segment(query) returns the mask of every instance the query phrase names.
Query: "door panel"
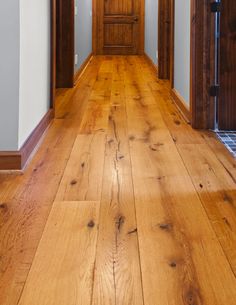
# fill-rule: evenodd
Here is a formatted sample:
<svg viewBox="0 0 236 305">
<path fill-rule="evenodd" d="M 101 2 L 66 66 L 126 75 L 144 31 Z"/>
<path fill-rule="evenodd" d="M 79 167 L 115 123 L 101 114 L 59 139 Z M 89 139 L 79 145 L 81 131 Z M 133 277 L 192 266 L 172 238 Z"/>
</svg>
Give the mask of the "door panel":
<svg viewBox="0 0 236 305">
<path fill-rule="evenodd" d="M 219 77 L 220 87 L 218 107 L 218 117 L 219 129 L 224 130 L 236 130 L 236 0 L 222 0 L 221 14 L 220 19 L 220 56 Z"/>
<path fill-rule="evenodd" d="M 144 38 L 143 37 L 144 33 L 143 24 L 143 9 L 144 4 L 143 0 L 97 0 L 96 6 L 97 8 L 96 12 L 97 18 L 97 27 L 96 44 L 97 54 L 142 54 L 144 46 L 143 45 Z"/>
</svg>

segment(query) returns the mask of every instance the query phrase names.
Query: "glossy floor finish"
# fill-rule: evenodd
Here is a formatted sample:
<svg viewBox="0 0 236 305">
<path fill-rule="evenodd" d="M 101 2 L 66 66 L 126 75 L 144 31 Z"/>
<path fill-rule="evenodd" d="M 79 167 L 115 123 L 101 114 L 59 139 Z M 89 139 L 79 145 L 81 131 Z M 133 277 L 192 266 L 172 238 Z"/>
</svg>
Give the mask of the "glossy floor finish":
<svg viewBox="0 0 236 305">
<path fill-rule="evenodd" d="M 171 100 L 167 82 L 157 80 L 154 71 L 144 57 L 129 56 L 95 57 L 85 71 L 75 89 L 58 91 L 56 118 L 48 130 L 40 147 L 24 174 L 0 174 L 0 305 L 201 305 L 236 305 L 236 162 L 212 133 L 195 131 L 184 121 Z"/>
</svg>

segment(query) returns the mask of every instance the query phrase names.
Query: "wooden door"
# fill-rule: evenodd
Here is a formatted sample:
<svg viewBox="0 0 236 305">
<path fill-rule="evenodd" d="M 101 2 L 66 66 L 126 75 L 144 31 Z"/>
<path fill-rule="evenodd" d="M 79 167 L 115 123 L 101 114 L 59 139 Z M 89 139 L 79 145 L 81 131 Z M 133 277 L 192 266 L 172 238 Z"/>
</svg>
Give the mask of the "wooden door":
<svg viewBox="0 0 236 305">
<path fill-rule="evenodd" d="M 219 72 L 219 79 L 220 85 L 218 107 L 218 121 L 219 129 L 224 130 L 236 130 L 236 0 L 221 0 L 220 32 L 220 49 Z"/>
<path fill-rule="evenodd" d="M 96 5 L 96 10 L 95 12 L 97 21 L 96 38 L 96 48 L 95 53 L 100 54 L 128 54 L 142 54 L 144 47 L 144 0 L 97 0 Z"/>
</svg>

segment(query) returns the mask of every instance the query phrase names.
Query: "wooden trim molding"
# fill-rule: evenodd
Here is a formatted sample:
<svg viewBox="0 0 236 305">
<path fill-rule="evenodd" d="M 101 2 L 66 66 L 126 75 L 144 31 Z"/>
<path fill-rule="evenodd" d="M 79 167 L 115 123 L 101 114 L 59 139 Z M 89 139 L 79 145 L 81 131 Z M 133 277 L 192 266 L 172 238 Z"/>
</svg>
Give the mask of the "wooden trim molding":
<svg viewBox="0 0 236 305">
<path fill-rule="evenodd" d="M 11 152 L 0 152 L 0 170 L 21 170 L 24 168 L 32 153 L 34 151 L 42 136 L 50 124 L 54 116 L 54 112 L 53 109 L 50 109 L 43 118 L 28 138 L 19 151 Z"/>
<path fill-rule="evenodd" d="M 170 81 L 170 85 L 172 89 L 174 86 L 174 53 L 175 29 L 175 0 L 171 0 L 170 3 L 170 20 L 171 24 L 170 33 L 170 75 L 169 77 Z"/>
<path fill-rule="evenodd" d="M 182 96 L 179 94 L 177 90 L 173 88 L 172 90 L 171 88 L 171 95 L 177 107 L 184 118 L 189 124 L 191 121 L 191 114 L 190 110 Z"/>
<path fill-rule="evenodd" d="M 159 79 L 170 79 L 170 73 L 171 41 L 171 29 L 172 25 L 171 14 L 171 0 L 159 0 L 158 19 L 158 75 Z"/>
<path fill-rule="evenodd" d="M 148 53 L 144 53 L 144 56 L 145 58 L 148 62 L 152 68 L 155 72 L 157 75 L 158 73 L 158 67 L 149 56 L 149 55 L 146 54 Z"/>
<path fill-rule="evenodd" d="M 215 63 L 214 59 L 215 49 L 215 39 L 214 35 L 215 23 L 215 14 L 212 14 L 210 8 L 210 1 L 202 0 L 191 0 L 191 49 L 190 54 L 191 58 L 190 87 L 191 104 L 192 126 L 193 128 L 202 129 L 214 129 L 214 98 L 210 97 L 209 87 L 214 83 L 215 71 Z"/>
<path fill-rule="evenodd" d="M 50 107 L 54 109 L 55 107 L 55 101 L 56 81 L 56 29 L 57 25 L 56 23 L 57 19 L 56 12 L 57 12 L 56 7 L 56 0 L 51 0 L 51 74 L 50 93 Z"/>
<path fill-rule="evenodd" d="M 74 83 L 75 85 L 78 81 L 84 70 L 92 59 L 93 55 L 93 53 L 90 53 L 89 55 L 81 66 L 75 74 L 74 77 Z"/>
<path fill-rule="evenodd" d="M 56 17 L 56 70 L 56 84 L 57 88 L 73 88 L 74 82 L 74 74 L 75 40 L 75 31 L 74 4 L 74 0 L 57 0 L 56 7 L 57 12 Z"/>
</svg>

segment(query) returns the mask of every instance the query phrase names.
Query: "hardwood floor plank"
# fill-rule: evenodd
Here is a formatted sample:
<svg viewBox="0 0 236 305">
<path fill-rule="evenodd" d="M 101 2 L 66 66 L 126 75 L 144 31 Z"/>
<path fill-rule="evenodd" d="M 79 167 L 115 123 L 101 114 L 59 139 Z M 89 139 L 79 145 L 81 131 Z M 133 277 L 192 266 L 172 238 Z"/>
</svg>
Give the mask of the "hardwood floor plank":
<svg viewBox="0 0 236 305">
<path fill-rule="evenodd" d="M 105 136 L 104 132 L 100 131 L 90 135 L 78 135 L 71 153 L 70 157 L 57 193 L 56 200 L 59 201 L 94 201 L 100 200 L 101 194 L 104 160 L 105 140 Z"/>
<path fill-rule="evenodd" d="M 146 123 L 147 114 L 134 116 L 128 110 L 128 125 L 132 135 L 130 143 L 135 200 L 137 214 L 138 232 L 140 248 L 145 304 L 154 304 L 159 299 L 162 305 L 168 304 L 202 304 L 207 305 L 228 303 L 233 305 L 236 297 L 235 288 L 236 280 L 228 262 L 212 228 L 189 176 L 174 144 L 163 143 L 157 148 L 153 149 L 155 136 L 156 129 L 152 129 L 152 135 L 145 139 L 140 139 L 140 134 L 145 134 L 146 130 L 142 128 Z M 134 134 L 133 125 L 140 127 Z M 159 111 L 157 106 L 155 112 Z"/>
<path fill-rule="evenodd" d="M 112 106 L 109 118 L 109 122 L 108 135 L 106 143 L 105 165 L 103 179 L 103 186 L 101 202 L 100 220 L 96 262 L 95 277 L 93 295 L 93 305 L 121 305 L 126 304 L 139 305 L 143 305 L 142 287 L 141 280 L 137 234 L 137 228 L 133 192 L 129 150 L 126 125 L 126 115 L 123 98 L 118 102 L 117 97 L 122 95 L 122 87 L 120 82 L 119 86 L 120 90 L 116 97 L 115 102 L 120 106 Z"/>
<path fill-rule="evenodd" d="M 41 240 L 20 300 L 18 305 L 55 305 L 81 305 L 90 305 L 91 301 L 95 255 L 97 237 L 98 221 L 98 212 L 99 202 L 55 202 L 52 209 Z"/>
<path fill-rule="evenodd" d="M 152 68 L 143 56 L 97 56 L 91 61 L 74 89 L 57 91 L 56 118 L 48 130 L 38 151 L 24 173 L 0 173 L 0 305 L 52 305 L 56 304 L 131 305 L 235 305 L 236 293 L 236 226 L 235 205 L 236 162 L 211 133 L 193 130 L 183 119 L 170 98 L 168 82 L 158 80 Z"/>
<path fill-rule="evenodd" d="M 0 189 L 4 188 L 0 198 L 1 207 L 0 212 L 1 217 L 0 226 L 0 300 L 0 304 L 9 305 L 16 305 L 20 296 L 34 257 L 40 239 L 59 186 L 64 171 L 66 166 L 75 140 L 77 135 L 85 107 L 91 92 L 91 83 L 95 82 L 100 65 L 100 60 L 96 60 L 90 64 L 79 85 L 74 89 L 74 93 L 70 99 L 66 99 L 66 103 L 60 108 L 58 116 L 61 119 L 56 119 L 50 127 L 39 149 L 30 164 L 22 175 L 13 174 L 7 176 L 8 182 L 7 189 L 4 183 L 5 179 L 0 184 Z"/>
<path fill-rule="evenodd" d="M 201 144 L 199 145 L 178 145 L 178 149 L 190 174 L 192 180 L 210 219 L 213 227 L 232 268 L 232 269 L 236 277 L 236 184 L 230 175 L 226 172 L 224 167 L 219 162 L 215 155 L 206 144 Z"/>
</svg>

